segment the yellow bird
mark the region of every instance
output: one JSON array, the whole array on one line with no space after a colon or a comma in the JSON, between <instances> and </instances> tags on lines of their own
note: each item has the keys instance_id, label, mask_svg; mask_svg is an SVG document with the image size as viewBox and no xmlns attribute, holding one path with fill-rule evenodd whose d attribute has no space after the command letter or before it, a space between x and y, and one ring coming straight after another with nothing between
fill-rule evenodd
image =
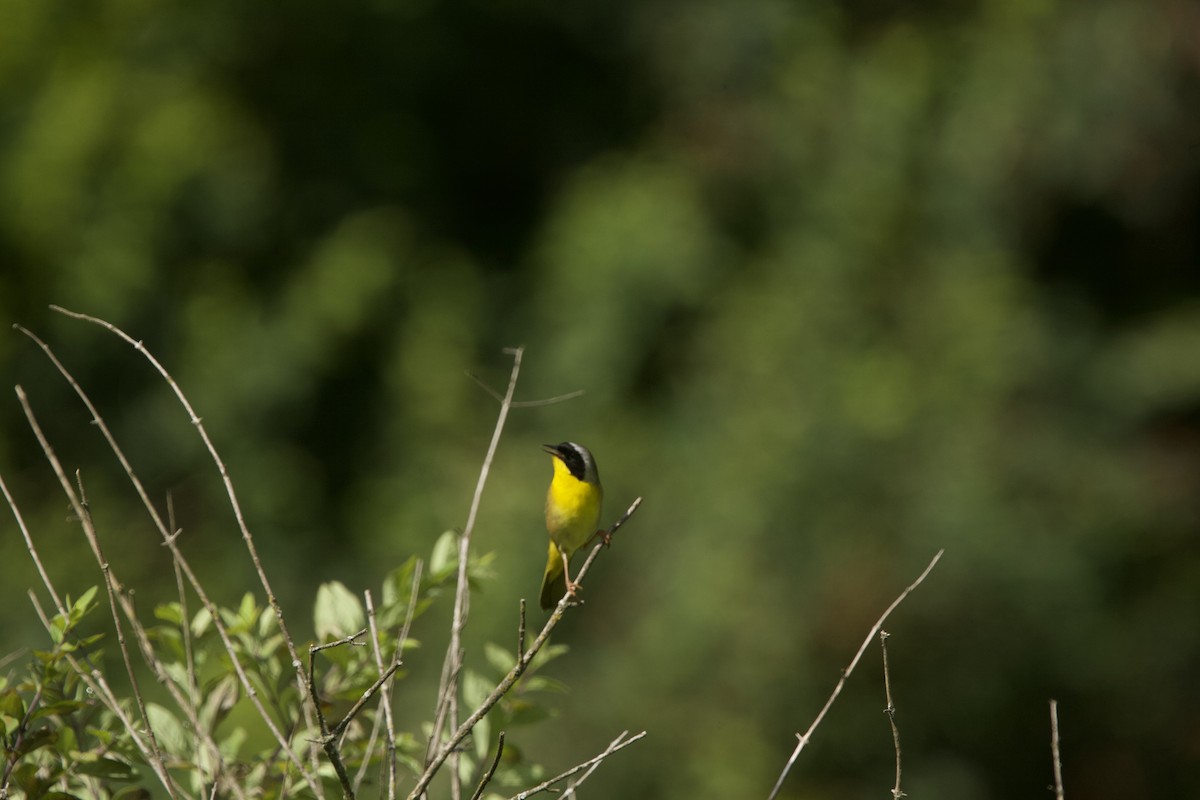
<instances>
[{"instance_id":1,"label":"yellow bird","mask_svg":"<svg viewBox=\"0 0 1200 800\"><path fill-rule=\"evenodd\" d=\"M543 609L552 609L567 592L574 593L576 587L569 577L569 559L596 534L601 513L602 489L595 461L587 448L573 442L564 442L557 445L544 445L543 449L553 457L553 476L548 490L545 509L546 523L550 538L547 562L540 593L540 604Z\"/></svg>"}]
</instances>

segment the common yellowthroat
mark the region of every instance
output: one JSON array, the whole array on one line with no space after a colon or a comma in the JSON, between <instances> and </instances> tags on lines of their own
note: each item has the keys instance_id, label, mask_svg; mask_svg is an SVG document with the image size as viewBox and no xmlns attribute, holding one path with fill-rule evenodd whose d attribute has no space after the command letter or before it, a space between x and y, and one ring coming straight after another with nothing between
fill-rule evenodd
<instances>
[{"instance_id":1,"label":"common yellowthroat","mask_svg":"<svg viewBox=\"0 0 1200 800\"><path fill-rule=\"evenodd\" d=\"M547 562L540 593L540 604L543 609L552 609L568 591L574 593L575 585L570 578L568 568L570 558L596 534L601 512L602 489L595 461L587 448L573 442L564 442L557 445L544 445L543 449L553 457L553 476L548 490L545 508L546 523L550 538Z\"/></svg>"}]
</instances>

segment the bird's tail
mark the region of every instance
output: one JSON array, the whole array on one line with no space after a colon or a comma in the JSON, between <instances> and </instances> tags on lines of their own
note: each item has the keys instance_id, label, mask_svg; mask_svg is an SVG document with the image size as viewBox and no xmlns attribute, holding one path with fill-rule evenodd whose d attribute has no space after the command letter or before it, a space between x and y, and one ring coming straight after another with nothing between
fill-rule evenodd
<instances>
[{"instance_id":1,"label":"bird's tail","mask_svg":"<svg viewBox=\"0 0 1200 800\"><path fill-rule=\"evenodd\" d=\"M550 540L548 552L548 557L540 592L540 605L542 609L549 610L556 606L566 592L566 588L562 557L554 542Z\"/></svg>"}]
</instances>

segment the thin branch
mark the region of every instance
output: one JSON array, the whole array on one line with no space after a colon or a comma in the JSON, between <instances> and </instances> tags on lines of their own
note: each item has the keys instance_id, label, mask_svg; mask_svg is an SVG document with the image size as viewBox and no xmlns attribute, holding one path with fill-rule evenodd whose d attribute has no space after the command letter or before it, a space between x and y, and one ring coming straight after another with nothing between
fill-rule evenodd
<instances>
[{"instance_id":1,"label":"thin branch","mask_svg":"<svg viewBox=\"0 0 1200 800\"><path fill-rule=\"evenodd\" d=\"M195 663L191 630L191 619L188 607L183 577L179 564L173 560L172 564L175 576L181 616L181 634L184 647L186 680L188 693L194 699L198 694L199 690L195 672ZM176 526L173 497L169 491L166 497L166 502L168 514L168 522L173 538L177 538L183 531Z\"/></svg>"},{"instance_id":2,"label":"thin branch","mask_svg":"<svg viewBox=\"0 0 1200 800\"><path fill-rule=\"evenodd\" d=\"M51 581L41 561L37 550L19 509L1 475L0 478L0 488L14 516L27 545L27 549L31 556L44 585L52 598L57 609L66 619L67 615L66 608Z\"/></svg>"},{"instance_id":3,"label":"thin branch","mask_svg":"<svg viewBox=\"0 0 1200 800\"><path fill-rule=\"evenodd\" d=\"M506 732L501 730L498 735L497 750L493 760L487 772L484 774L471 797L470 800L479 800L482 796L484 790L493 777L501 760L504 748Z\"/></svg>"},{"instance_id":4,"label":"thin branch","mask_svg":"<svg viewBox=\"0 0 1200 800\"><path fill-rule=\"evenodd\" d=\"M464 530L459 540L456 589L450 637L444 662L443 681L439 693L439 705L444 701L447 711L431 733L431 746L435 747L440 738L443 722L448 716L451 726L457 726L457 705L458 679L461 671L463 654L461 639L469 611L469 583L467 574L471 540L489 473L511 405L522 362L523 346L506 350L513 358L510 377L493 432L477 481ZM458 769L452 769L451 794L457 799L459 793Z\"/></svg>"},{"instance_id":5,"label":"thin branch","mask_svg":"<svg viewBox=\"0 0 1200 800\"><path fill-rule=\"evenodd\" d=\"M398 661L392 664L363 694L331 732L331 736L335 739L341 736L348 726L365 705L380 689L384 684L399 668L402 664Z\"/></svg>"},{"instance_id":6,"label":"thin branch","mask_svg":"<svg viewBox=\"0 0 1200 800\"><path fill-rule=\"evenodd\" d=\"M165 544L171 551L173 557L212 618L212 623L230 657L231 663L248 697L279 744L281 750L297 768L302 777L318 798L324 798L324 787L298 758L258 696L257 690L250 681L217 606L209 597L176 542L177 533L169 530L133 468L91 399L46 343L21 326L14 326L37 344L60 372L92 415L92 420L117 458L142 502ZM113 330L113 325L88 317L82 317ZM76 317L72 312L63 312ZM146 353L147 358L154 358Z\"/></svg>"},{"instance_id":7,"label":"thin branch","mask_svg":"<svg viewBox=\"0 0 1200 800\"><path fill-rule=\"evenodd\" d=\"M354 790L342 759L336 742L337 734L330 731L319 701L315 703L317 719L321 736L321 744L335 771L343 790L343 794L346 800L354 800ZM315 682L315 657L318 652L345 645L362 646L362 643L355 641L366 634L368 629L364 628L358 632L334 641L317 645L310 645L307 678L309 696L317 698L318 694Z\"/></svg>"},{"instance_id":8,"label":"thin branch","mask_svg":"<svg viewBox=\"0 0 1200 800\"><path fill-rule=\"evenodd\" d=\"M153 763L150 750L142 739L138 730L130 720L105 682L101 673L93 666L88 671L73 654L68 652L64 655L79 678L124 725L136 747L140 750L149 763ZM69 619L69 611L46 573L37 550L19 509L2 478L0 478L0 486L27 544L27 548L59 613L64 620ZM53 625L43 609L35 592L29 590L28 595L43 626L53 637ZM86 651L81 651L82 656L87 659Z\"/></svg>"},{"instance_id":9,"label":"thin branch","mask_svg":"<svg viewBox=\"0 0 1200 800\"><path fill-rule=\"evenodd\" d=\"M519 617L517 650L516 650L518 661L524 656L526 633L526 600L522 597L519 602Z\"/></svg>"},{"instance_id":10,"label":"thin branch","mask_svg":"<svg viewBox=\"0 0 1200 800\"><path fill-rule=\"evenodd\" d=\"M606 750L598 757L593 759L591 763L583 773L569 783L562 796L564 798L577 796L576 789L592 776L602 763L603 759L610 755L622 745L622 741L628 734L628 730L621 733L611 742ZM643 731L639 736L644 736L647 731Z\"/></svg>"},{"instance_id":11,"label":"thin branch","mask_svg":"<svg viewBox=\"0 0 1200 800\"><path fill-rule=\"evenodd\" d=\"M40 705L44 686L39 684L14 732L5 737L5 763L3 774L0 778L0 798L8 798L10 778L13 770L22 759L11 755L21 753L25 743L25 737L34 713Z\"/></svg>"},{"instance_id":12,"label":"thin branch","mask_svg":"<svg viewBox=\"0 0 1200 800\"><path fill-rule=\"evenodd\" d=\"M1057 704L1056 699L1049 700L1052 736L1051 744L1053 763L1055 799L1064 800L1064 793L1062 777L1062 770L1059 743L1059 730Z\"/></svg>"},{"instance_id":13,"label":"thin branch","mask_svg":"<svg viewBox=\"0 0 1200 800\"><path fill-rule=\"evenodd\" d=\"M581 389L544 399L523 401L513 401L509 403L509 408L523 408L540 407L564 402L582 396L586 391ZM469 370L464 373L470 378L497 402L504 403L504 398L501 394Z\"/></svg>"},{"instance_id":14,"label":"thin branch","mask_svg":"<svg viewBox=\"0 0 1200 800\"><path fill-rule=\"evenodd\" d=\"M15 389L19 402L28 422L74 511L103 576L111 614L115 626L118 644L148 739L152 767L170 796L175 799L181 790L175 784L166 768L161 749L151 726L136 674L129 654L116 598L121 592L108 562L104 557L82 490L77 494L51 445L45 435L34 413L24 390L18 385Z\"/></svg>"},{"instance_id":15,"label":"thin branch","mask_svg":"<svg viewBox=\"0 0 1200 800\"><path fill-rule=\"evenodd\" d=\"M143 659L158 681L164 685L209 753L214 770L214 779L221 779L225 768L224 758L217 744L199 718L192 695L183 693L168 675L135 611L131 599L122 587L102 553L80 474L76 472L78 496L72 495L71 486L51 446L42 433L23 390L17 386L18 397L34 432L72 505L91 548L105 578L106 589L121 651L137 704L143 718L152 749L159 757L159 762L165 774L165 761L149 723L137 678L134 672L117 610L118 605L133 632ZM236 797L245 798L244 791L238 781L225 779ZM25 530L27 546L36 563L40 563L37 551ZM175 787L180 792L186 794L181 788Z\"/></svg>"},{"instance_id":16,"label":"thin branch","mask_svg":"<svg viewBox=\"0 0 1200 800\"><path fill-rule=\"evenodd\" d=\"M621 733L602 753L544 782L513 796L510 800L523 800L548 789L551 786L585 769L594 768L609 756L645 737L648 733L644 731L622 741L629 731ZM574 785L566 791L573 794ZM584 777L576 785L583 782Z\"/></svg>"},{"instance_id":17,"label":"thin branch","mask_svg":"<svg viewBox=\"0 0 1200 800\"><path fill-rule=\"evenodd\" d=\"M67 652L63 655L76 674L84 684L124 726L135 746L147 761L154 768L153 755L134 723L129 717L104 678L100 670L90 663L87 670L73 653ZM53 637L53 624L43 608L35 592L29 590L28 595L43 626ZM88 658L85 652L84 659Z\"/></svg>"},{"instance_id":18,"label":"thin branch","mask_svg":"<svg viewBox=\"0 0 1200 800\"><path fill-rule=\"evenodd\" d=\"M797 735L798 743L790 756L769 795L768 800L776 798L787 775L802 751L842 690L847 680L857 665L870 643L889 616L910 593L922 583L943 555L944 549L938 551L929 564L913 583L908 586L888 607L871 628L850 664L843 672L832 693L819 713L805 733Z\"/></svg>"},{"instance_id":19,"label":"thin branch","mask_svg":"<svg viewBox=\"0 0 1200 800\"><path fill-rule=\"evenodd\" d=\"M282 609L267 577L245 519L229 472L202 423L186 396L173 377L144 345L113 324L96 317L52 305L51 309L66 316L95 324L110 331L142 354L173 391L201 438L220 474L238 527L268 601L274 612L295 672L295 680L303 696L306 689L303 673L303 665L285 621ZM315 727L314 711L317 699L309 696L310 703L300 703L308 727ZM309 775L306 770L302 770L307 782L319 798L324 798L323 786ZM147 496L142 499L149 508L154 509ZM156 509L152 513L161 528Z\"/></svg>"},{"instance_id":20,"label":"thin branch","mask_svg":"<svg viewBox=\"0 0 1200 800\"><path fill-rule=\"evenodd\" d=\"M380 692L380 710L376 715L366 749L367 754L373 752L380 729L386 724L389 735L391 731L391 720L390 697L386 684ZM382 665L382 654L380 648L376 612L371 591L368 589L363 592L370 634L372 654L380 674L384 671ZM363 759L355 776L353 786L355 793L359 791L370 763L370 757ZM389 739L389 747L394 745L394 741Z\"/></svg>"},{"instance_id":21,"label":"thin branch","mask_svg":"<svg viewBox=\"0 0 1200 800\"><path fill-rule=\"evenodd\" d=\"M423 794L440 767L474 727L515 684L527 669L567 610L578 603L568 594L564 594L540 632L523 655L483 702L458 728L445 744L441 746L430 760L412 792L408 796L408 800L414 800ZM607 545L602 541L594 546L576 574L576 583L581 584L601 550ZM637 511L643 499L639 496L607 532L609 538Z\"/></svg>"},{"instance_id":22,"label":"thin branch","mask_svg":"<svg viewBox=\"0 0 1200 800\"><path fill-rule=\"evenodd\" d=\"M882 653L886 703L885 713L888 717L892 733L894 746L896 766L894 787L891 791L894 800L898 800L907 795L901 789L901 751L898 728L895 721L896 708L893 702L890 684L890 673L887 652L886 641L890 634L883 630L879 630L879 636Z\"/></svg>"}]
</instances>

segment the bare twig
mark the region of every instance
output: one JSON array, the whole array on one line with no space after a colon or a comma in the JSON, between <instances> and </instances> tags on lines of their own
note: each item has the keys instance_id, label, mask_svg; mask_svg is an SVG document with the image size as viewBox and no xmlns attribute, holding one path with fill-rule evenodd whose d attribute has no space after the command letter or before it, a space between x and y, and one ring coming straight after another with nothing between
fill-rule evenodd
<instances>
[{"instance_id":1,"label":"bare twig","mask_svg":"<svg viewBox=\"0 0 1200 800\"><path fill-rule=\"evenodd\" d=\"M22 387L16 386L15 390L20 404L28 422L74 511L103 576L111 614L116 630L118 644L147 737L152 767L170 796L175 799L180 792L166 768L161 749L151 726L136 674L130 657L116 597L121 594L121 590L102 551L82 489L82 482L78 495L33 412L27 396Z\"/></svg>"},{"instance_id":2,"label":"bare twig","mask_svg":"<svg viewBox=\"0 0 1200 800\"><path fill-rule=\"evenodd\" d=\"M49 593L57 610L66 618L67 614L65 605L59 596L46 571L41 561L32 539L19 508L11 494L1 475L0 478L0 488L14 516L27 545L27 549L31 556L44 585Z\"/></svg>"},{"instance_id":3,"label":"bare twig","mask_svg":"<svg viewBox=\"0 0 1200 800\"><path fill-rule=\"evenodd\" d=\"M441 715L431 734L430 751L435 749L440 738L444 721L448 718L451 726L457 726L457 695L463 655L461 639L469 611L469 583L467 575L471 540L483 494L490 470L511 405L522 362L523 346L504 351L512 355L513 361L509 381L473 495L466 524L459 540L456 589L450 639L446 652L438 705L446 707L446 713ZM459 770L451 769L451 796L457 800L460 791Z\"/></svg>"},{"instance_id":4,"label":"bare twig","mask_svg":"<svg viewBox=\"0 0 1200 800\"><path fill-rule=\"evenodd\" d=\"M401 662L397 661L390 665L385 671L360 697L343 718L332 730L331 734L335 739L341 736L349 725L365 705L379 690L384 684L401 666Z\"/></svg>"},{"instance_id":5,"label":"bare twig","mask_svg":"<svg viewBox=\"0 0 1200 800\"><path fill-rule=\"evenodd\" d=\"M92 420L121 465L163 540L188 581L211 616L213 625L230 657L233 668L248 697L279 744L280 749L297 768L302 778L317 797L324 799L324 786L314 777L315 771L310 770L301 762L258 696L257 690L250 681L218 608L209 597L176 542L177 533L169 530L138 476L91 399L46 343L21 326L14 326L37 344L60 372L92 415ZM86 316L63 311L63 313L92 321L118 333L128 341L133 341L109 323ZM161 372L166 373L139 343L134 343L135 348L143 352ZM178 395L182 394L168 374L167 379ZM306 693L307 687L302 683L301 691ZM199 420L193 416L193 422L198 426ZM185 408L192 411L184 399Z\"/></svg>"},{"instance_id":6,"label":"bare twig","mask_svg":"<svg viewBox=\"0 0 1200 800\"><path fill-rule=\"evenodd\" d=\"M524 656L526 633L526 600L522 597L519 602L519 624L518 628L517 657L519 661Z\"/></svg>"},{"instance_id":7,"label":"bare twig","mask_svg":"<svg viewBox=\"0 0 1200 800\"><path fill-rule=\"evenodd\" d=\"M489 768L481 779L470 799L471 800L479 800L482 796L484 790L493 777L498 767L503 753L506 733L501 730L498 735L497 749L493 760Z\"/></svg>"},{"instance_id":8,"label":"bare twig","mask_svg":"<svg viewBox=\"0 0 1200 800\"><path fill-rule=\"evenodd\" d=\"M881 646L885 687L886 706L885 712L888 717L892 733L895 753L896 767L895 785L891 792L894 800L898 800L907 795L901 789L901 752L898 728L895 721L896 708L893 702L890 684L890 673L888 661L886 641L890 634L883 630L879 630L879 637Z\"/></svg>"},{"instance_id":9,"label":"bare twig","mask_svg":"<svg viewBox=\"0 0 1200 800\"><path fill-rule=\"evenodd\" d=\"M186 679L188 693L193 698L197 697L199 691L195 671L195 663L191 631L191 622L182 572L178 563L174 559L172 563L175 576L181 616L181 634L184 647ZM177 538L183 531L176 526L173 498L172 494L168 492L166 499L168 515L168 522L173 538Z\"/></svg>"},{"instance_id":10,"label":"bare twig","mask_svg":"<svg viewBox=\"0 0 1200 800\"><path fill-rule=\"evenodd\" d=\"M433 755L408 798L414 800L423 794L440 767L474 727L515 684L527 669L567 610L577 603L569 594L564 594L540 632L514 666L480 705ZM576 583L581 584L599 553L606 545L602 541L592 548L576 575ZM638 497L607 532L610 538L625 523L640 506L642 498Z\"/></svg>"},{"instance_id":11,"label":"bare twig","mask_svg":"<svg viewBox=\"0 0 1200 800\"><path fill-rule=\"evenodd\" d=\"M343 794L346 800L353 800L355 795L353 786L341 757L336 740L340 732L330 732L319 701L315 705L322 746L335 771L343 790ZM334 641L317 645L310 645L308 671L307 675L309 696L319 698L315 682L315 657L318 652L345 645L362 646L357 640L366 634L369 629L365 628L355 633ZM360 707L363 700L355 707L355 711ZM394 668L386 674L389 677Z\"/></svg>"},{"instance_id":12,"label":"bare twig","mask_svg":"<svg viewBox=\"0 0 1200 800\"><path fill-rule=\"evenodd\" d=\"M220 474L238 527L268 601L274 612L295 672L295 680L303 697L307 687L303 672L303 665L284 618L282 609L267 577L243 514L230 474L201 421L176 381L140 340L135 339L113 324L96 317L52 305L51 309L66 316L92 323L110 331L142 354L173 391L201 438ZM308 727L315 727L314 710L318 700L310 697L310 703L300 703ZM324 789L320 782L313 779L307 770L302 770L307 782L319 798L324 798ZM142 501L150 508L154 508L147 496ZM156 521L162 528L157 511L153 511ZM314 755L313 768L317 767Z\"/></svg>"},{"instance_id":13,"label":"bare twig","mask_svg":"<svg viewBox=\"0 0 1200 800\"><path fill-rule=\"evenodd\" d=\"M798 743L786 763L767 799L774 800L777 796L787 775L802 751L811 739L812 734L821 722L842 690L848 678L857 665L869 644L889 616L910 593L922 583L943 555L944 550L939 550L925 569L888 607L871 628L850 664L843 672L832 693L808 729L802 734L797 734Z\"/></svg>"},{"instance_id":14,"label":"bare twig","mask_svg":"<svg viewBox=\"0 0 1200 800\"><path fill-rule=\"evenodd\" d=\"M1051 744L1053 763L1055 799L1064 800L1064 794L1059 743L1059 730L1057 704L1055 699L1049 700L1052 736Z\"/></svg>"},{"instance_id":15,"label":"bare twig","mask_svg":"<svg viewBox=\"0 0 1200 800\"><path fill-rule=\"evenodd\" d=\"M150 748L143 740L138 729L127 715L105 682L101 673L93 665L88 669L69 651L66 658L71 667L89 689L125 726L136 746L157 771ZM37 549L29 532L19 508L1 477L0 487L22 533L31 556L58 612L64 620L69 619L69 611L57 591L44 568ZM53 635L52 623L42 607L35 593L30 589L28 594L38 616L47 631ZM81 655L87 660L86 651L80 650Z\"/></svg>"},{"instance_id":16,"label":"bare twig","mask_svg":"<svg viewBox=\"0 0 1200 800\"><path fill-rule=\"evenodd\" d=\"M583 773L569 783L562 795L563 798L577 797L576 789L586 781L599 767L605 758L623 746L631 743L633 739L623 742L624 737L628 735L628 729L619 734L600 755L592 760ZM646 735L646 730L637 735L634 739Z\"/></svg>"},{"instance_id":17,"label":"bare twig","mask_svg":"<svg viewBox=\"0 0 1200 800\"><path fill-rule=\"evenodd\" d=\"M586 393L583 389L574 391L544 399L523 401L513 401L509 403L509 408L523 408L540 407L559 403L574 399ZM504 398L501 394L470 371L466 371L466 375L482 388L489 395L498 402L504 402Z\"/></svg>"},{"instance_id":18,"label":"bare twig","mask_svg":"<svg viewBox=\"0 0 1200 800\"><path fill-rule=\"evenodd\" d=\"M8 798L10 778L13 770L22 759L18 757L12 757L9 753L18 754L22 752L25 742L25 737L34 714L41 702L44 687L39 684L14 732L7 734L5 743L7 751L3 773L0 777L0 798Z\"/></svg>"},{"instance_id":19,"label":"bare twig","mask_svg":"<svg viewBox=\"0 0 1200 800\"><path fill-rule=\"evenodd\" d=\"M386 684L380 691L380 712L376 713L375 721L367 745L366 752L372 752L381 726L386 726L388 736L389 758L394 742L391 726L392 718L390 704L390 695ZM364 590L364 597L370 635L372 654L379 672L383 675L382 656L379 640L376 613L371 590ZM355 792L358 792L365 777L370 762L370 758L364 758L355 777L353 787Z\"/></svg>"},{"instance_id":20,"label":"bare twig","mask_svg":"<svg viewBox=\"0 0 1200 800\"><path fill-rule=\"evenodd\" d=\"M601 763L605 758L645 737L647 732L643 731L627 739L623 739L629 732L625 731L612 741L603 752L585 762L581 763L562 773L514 796L509 800L523 800L546 790L551 786L585 769L589 770L587 774L569 788L563 796L574 793L574 787L583 782L593 769Z\"/></svg>"}]
</instances>

